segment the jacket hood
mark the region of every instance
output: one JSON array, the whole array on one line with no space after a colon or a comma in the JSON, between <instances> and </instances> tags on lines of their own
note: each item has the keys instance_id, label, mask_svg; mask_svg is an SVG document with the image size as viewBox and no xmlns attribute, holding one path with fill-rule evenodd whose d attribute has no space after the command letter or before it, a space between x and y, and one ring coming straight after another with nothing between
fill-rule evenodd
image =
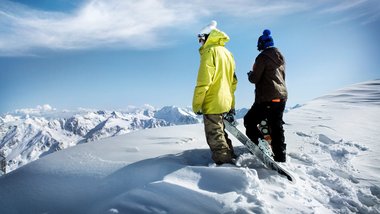
<instances>
[{"instance_id":1,"label":"jacket hood","mask_svg":"<svg viewBox=\"0 0 380 214\"><path fill-rule=\"evenodd\" d=\"M203 50L208 48L208 47L216 45L225 46L225 42L226 43L230 40L229 36L225 33L221 31L218 29L213 29L209 35L205 43L199 50L201 53L202 51Z\"/></svg>"},{"instance_id":2,"label":"jacket hood","mask_svg":"<svg viewBox=\"0 0 380 214\"><path fill-rule=\"evenodd\" d=\"M265 49L261 54L268 56L272 61L278 65L284 65L285 63L285 61L283 55L279 52L277 48L273 47L270 47L270 48Z\"/></svg>"}]
</instances>

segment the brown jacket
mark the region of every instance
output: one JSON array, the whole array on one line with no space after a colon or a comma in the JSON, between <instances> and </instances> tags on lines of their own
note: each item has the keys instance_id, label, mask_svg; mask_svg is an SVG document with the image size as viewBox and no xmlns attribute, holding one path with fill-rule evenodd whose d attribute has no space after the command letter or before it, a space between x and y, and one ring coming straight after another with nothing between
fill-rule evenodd
<instances>
[{"instance_id":1,"label":"brown jacket","mask_svg":"<svg viewBox=\"0 0 380 214\"><path fill-rule=\"evenodd\" d=\"M250 82L255 84L256 88L255 93L255 102L258 103L269 102L275 99L281 99L286 101L288 95L286 86L285 81L285 60L283 56L277 48L271 47L261 52L257 57L253 66L253 70L249 74L248 78Z\"/></svg>"}]
</instances>

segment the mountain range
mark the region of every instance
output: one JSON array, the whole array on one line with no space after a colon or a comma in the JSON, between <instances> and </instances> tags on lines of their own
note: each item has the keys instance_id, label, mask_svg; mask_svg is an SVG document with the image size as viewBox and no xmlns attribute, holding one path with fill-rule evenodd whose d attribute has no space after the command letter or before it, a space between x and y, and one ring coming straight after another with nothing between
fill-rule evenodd
<instances>
[{"instance_id":1,"label":"mountain range","mask_svg":"<svg viewBox=\"0 0 380 214\"><path fill-rule=\"evenodd\" d=\"M181 108L174 106L167 106L157 110L153 107L148 105L140 108L130 108L124 111L109 111L101 110L81 109L74 111L65 110L61 111L53 108L49 105L45 105L32 109L20 109L0 117L0 154L7 159L7 172L12 171L26 164L39 158L52 153L78 144L90 142L100 139L125 134L134 131L144 129L187 124L195 124L201 122L201 117L194 114L190 108Z\"/></svg>"}]
</instances>

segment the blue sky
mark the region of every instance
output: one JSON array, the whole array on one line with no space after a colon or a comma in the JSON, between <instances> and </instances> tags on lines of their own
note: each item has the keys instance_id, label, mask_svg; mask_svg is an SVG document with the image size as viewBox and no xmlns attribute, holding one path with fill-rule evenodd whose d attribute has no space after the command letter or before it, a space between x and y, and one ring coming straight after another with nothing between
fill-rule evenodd
<instances>
[{"instance_id":1,"label":"blue sky","mask_svg":"<svg viewBox=\"0 0 380 214\"><path fill-rule=\"evenodd\" d=\"M380 78L380 41L380 4L375 0L327 1L321 0L311 1L288 0L270 1L248 0L173 1L165 0L54 0L0 0L0 114L23 108L31 108L39 105L48 104L58 109L75 109L79 107L114 110L124 109L131 105L138 106L149 104L158 108L167 105L190 106L196 79L199 62L198 44L196 36L200 29L213 20L218 21L218 28L227 33L231 39L226 46L234 55L237 66L236 72L239 80L236 96L236 108L250 107L254 99L254 86L248 82L246 75L258 53L256 46L257 39L265 28L270 29L276 46L282 51L287 61L287 83L289 91L288 105L302 104L324 94L354 83Z\"/></svg>"}]
</instances>

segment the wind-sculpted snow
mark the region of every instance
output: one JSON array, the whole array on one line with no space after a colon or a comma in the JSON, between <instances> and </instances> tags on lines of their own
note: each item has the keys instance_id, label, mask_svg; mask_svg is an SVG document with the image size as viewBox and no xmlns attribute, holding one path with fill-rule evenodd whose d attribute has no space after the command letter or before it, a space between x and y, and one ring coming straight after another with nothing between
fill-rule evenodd
<instances>
[{"instance_id":1,"label":"wind-sculpted snow","mask_svg":"<svg viewBox=\"0 0 380 214\"><path fill-rule=\"evenodd\" d=\"M100 140L96 143L83 144L53 153L16 170L0 178L0 213L10 214L17 213L182 213L296 213L354 213L375 214L380 213L380 170L379 161L380 153L377 134L380 129L379 107L371 102L348 102L330 96L314 100L285 114L285 128L288 162L281 164L294 174L296 183L291 183L284 177L272 170L268 170L258 159L250 154L236 139L232 138L235 149L239 156L235 165L225 164L219 167L212 163L210 152L205 138L202 124L166 127L142 130ZM238 128L243 131L242 120L238 120L239 124ZM371 82L364 85L377 85ZM377 86L371 90L380 90ZM360 94L363 99L366 94Z\"/></svg>"},{"instance_id":2,"label":"wind-sculpted snow","mask_svg":"<svg viewBox=\"0 0 380 214\"><path fill-rule=\"evenodd\" d=\"M370 81L363 83L356 84L349 87L338 90L335 92L320 98L320 99L329 100L335 102L347 103L363 105L363 104L374 105L380 105L380 80L376 80L374 81Z\"/></svg>"}]
</instances>

